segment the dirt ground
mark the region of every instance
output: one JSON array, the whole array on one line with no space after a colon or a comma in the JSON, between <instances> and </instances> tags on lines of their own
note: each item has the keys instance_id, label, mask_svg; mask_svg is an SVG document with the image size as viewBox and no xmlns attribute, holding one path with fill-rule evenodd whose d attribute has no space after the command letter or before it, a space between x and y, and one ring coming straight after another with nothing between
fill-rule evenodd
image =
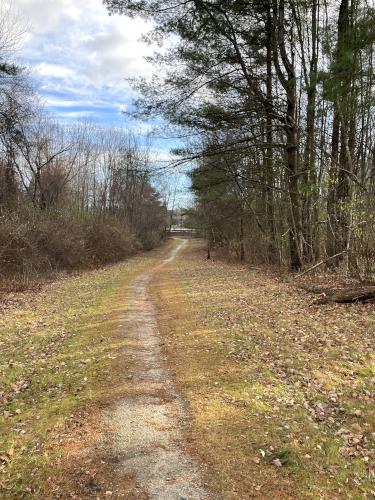
<instances>
[{"instance_id":1,"label":"dirt ground","mask_svg":"<svg viewBox=\"0 0 375 500\"><path fill-rule=\"evenodd\" d=\"M155 272L160 271L165 264L171 262L185 244L185 240L172 251L170 256L153 269L140 275L134 282L131 290L129 307L123 316L121 324L126 341L123 355L132 359L132 369L128 374L131 386L130 394L119 401L114 408L109 408L106 412L107 423L112 432L111 446L117 473L135 476L136 487L151 499L179 500L186 499L196 500L214 498L209 493L203 479L202 470L204 466L193 459L188 450L184 435L184 431L187 415L184 400L177 390L168 368L167 360L162 351L163 342L160 336L156 320L156 310L149 293L149 282Z\"/></svg>"}]
</instances>

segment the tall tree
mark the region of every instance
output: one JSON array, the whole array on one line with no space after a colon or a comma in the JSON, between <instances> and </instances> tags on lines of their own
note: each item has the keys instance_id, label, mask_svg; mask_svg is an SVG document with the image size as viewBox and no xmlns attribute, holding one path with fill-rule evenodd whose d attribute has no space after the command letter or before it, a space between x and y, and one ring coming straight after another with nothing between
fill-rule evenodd
<instances>
[{"instance_id":1,"label":"tall tree","mask_svg":"<svg viewBox=\"0 0 375 500\"><path fill-rule=\"evenodd\" d=\"M356 217L353 203L358 204L366 188L358 177L356 161L360 141L362 170L372 157L368 125L372 111L373 81L369 75L369 59L375 38L369 27L375 11L363 0L341 0L339 5L333 0L305 2L294 0L270 0L265 2L237 0L194 0L187 2L180 0L104 0L110 11L151 19L156 27L149 36L150 40L173 37L173 44L154 59L159 73L151 80L134 84L141 95L137 102L138 116L162 116L171 123L183 129L183 134L195 137L186 147L179 150L180 158L176 163L197 161L202 175L200 162L204 159L220 173L225 170L226 189L230 192L234 183L239 187L236 196L244 208L238 214L238 225L245 221L241 235L253 230L255 237L244 238L246 245L262 242L267 261L287 257L293 270L317 259L320 253L341 254L348 249ZM326 239L322 238L322 224L326 224ZM366 93L367 110L360 106ZM208 181L205 188L209 191L213 188Z\"/></svg>"}]
</instances>

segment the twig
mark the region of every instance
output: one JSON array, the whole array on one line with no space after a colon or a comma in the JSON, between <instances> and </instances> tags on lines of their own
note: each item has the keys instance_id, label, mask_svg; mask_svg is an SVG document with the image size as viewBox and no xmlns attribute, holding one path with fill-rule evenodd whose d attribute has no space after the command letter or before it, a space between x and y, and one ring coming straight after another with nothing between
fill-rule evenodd
<instances>
[{"instance_id":1,"label":"twig","mask_svg":"<svg viewBox=\"0 0 375 500\"><path fill-rule=\"evenodd\" d=\"M334 255L329 257L326 259L319 262L310 268L303 272L294 276L294 279L298 278L310 272L319 267L325 263L333 259L342 255L348 251L346 249Z\"/></svg>"}]
</instances>

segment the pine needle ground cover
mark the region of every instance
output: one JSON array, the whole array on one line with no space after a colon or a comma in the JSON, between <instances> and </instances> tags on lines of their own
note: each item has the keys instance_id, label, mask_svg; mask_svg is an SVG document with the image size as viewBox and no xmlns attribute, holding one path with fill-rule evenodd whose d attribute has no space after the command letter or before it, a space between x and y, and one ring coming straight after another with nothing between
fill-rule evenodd
<instances>
[{"instance_id":1,"label":"pine needle ground cover","mask_svg":"<svg viewBox=\"0 0 375 500\"><path fill-rule=\"evenodd\" d=\"M154 279L153 292L159 309L159 321L175 376L185 393L191 412L191 434L194 446L214 472L214 485L225 499L270 498L351 498L355 499L372 498L374 494L374 431L375 427L374 382L374 359L375 305L311 305L313 296L261 272L249 270L244 266L206 260L203 244L192 240L179 257Z\"/></svg>"}]
</instances>

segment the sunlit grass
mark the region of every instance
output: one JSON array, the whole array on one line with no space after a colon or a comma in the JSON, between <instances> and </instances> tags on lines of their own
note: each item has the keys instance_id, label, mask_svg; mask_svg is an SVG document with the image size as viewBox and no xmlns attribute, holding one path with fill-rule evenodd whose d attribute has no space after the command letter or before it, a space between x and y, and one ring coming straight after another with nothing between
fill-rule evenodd
<instances>
[{"instance_id":1,"label":"sunlit grass","mask_svg":"<svg viewBox=\"0 0 375 500\"><path fill-rule=\"evenodd\" d=\"M141 255L121 264L67 279L32 299L22 307L9 312L0 318L0 378L1 412L0 429L0 498L45 498L48 490L47 477L62 479L55 463L63 452L66 434L75 418L77 411L86 411L98 408L102 402L111 399L111 390L117 391L123 374L116 372L116 361L124 347L124 337L120 334L121 314L126 310L129 287L134 277L157 262L168 250L170 243L164 250Z\"/></svg>"},{"instance_id":2,"label":"sunlit grass","mask_svg":"<svg viewBox=\"0 0 375 500\"><path fill-rule=\"evenodd\" d=\"M192 414L192 434L196 448L215 474L213 484L225 499L272 498L370 498L373 485L367 455L373 457L373 436L374 402L370 394L371 360L375 322L373 311L366 314L352 306L310 307L311 298L269 276L249 271L243 266L206 260L200 242L192 241L176 261L156 277L152 287L159 309L159 321L174 372L186 395ZM342 428L361 436L361 446L368 448L356 456L345 456L344 435L336 433Z\"/></svg>"}]
</instances>

